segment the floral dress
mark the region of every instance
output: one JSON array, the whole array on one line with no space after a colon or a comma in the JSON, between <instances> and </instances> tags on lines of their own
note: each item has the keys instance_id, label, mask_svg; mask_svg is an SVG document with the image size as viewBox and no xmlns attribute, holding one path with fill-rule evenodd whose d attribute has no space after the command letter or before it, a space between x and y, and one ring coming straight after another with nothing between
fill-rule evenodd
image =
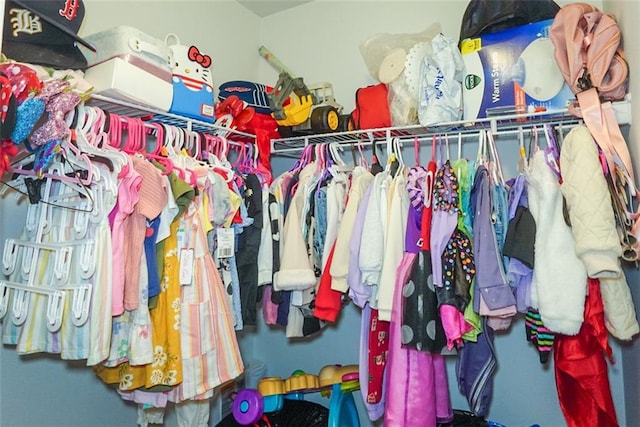
<instances>
[{"instance_id":1,"label":"floral dress","mask_svg":"<svg viewBox=\"0 0 640 427\"><path fill-rule=\"evenodd\" d=\"M165 240L164 250L165 248L163 275L161 279L161 286L156 307L151 312L151 319L153 334L153 362L144 366L130 367L130 373L135 377L143 375L145 379L145 387L149 388L160 385L171 386L178 384L182 381L182 365L180 339L180 293L177 234L180 221L174 221L171 226L171 235Z\"/></svg>"}]
</instances>

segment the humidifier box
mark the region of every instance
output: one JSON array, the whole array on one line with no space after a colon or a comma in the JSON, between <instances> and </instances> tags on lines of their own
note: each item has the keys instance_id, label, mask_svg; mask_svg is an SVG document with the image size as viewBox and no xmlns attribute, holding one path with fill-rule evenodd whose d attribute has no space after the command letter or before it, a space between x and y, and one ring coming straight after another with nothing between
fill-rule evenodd
<instances>
[{"instance_id":1,"label":"humidifier box","mask_svg":"<svg viewBox=\"0 0 640 427\"><path fill-rule=\"evenodd\" d=\"M565 109L574 96L569 87L565 83L554 57L554 48L548 34L553 20L546 20L501 31L462 41L460 48L466 69L463 85L464 120L471 120L496 115L520 113L535 111L557 111Z\"/></svg>"}]
</instances>

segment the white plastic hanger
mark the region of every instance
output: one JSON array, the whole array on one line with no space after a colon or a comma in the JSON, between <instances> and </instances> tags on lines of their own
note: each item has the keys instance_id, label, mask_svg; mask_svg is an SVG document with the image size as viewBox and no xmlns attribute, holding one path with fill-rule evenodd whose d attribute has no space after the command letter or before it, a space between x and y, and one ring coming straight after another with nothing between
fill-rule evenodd
<instances>
[{"instance_id":1,"label":"white plastic hanger","mask_svg":"<svg viewBox=\"0 0 640 427\"><path fill-rule=\"evenodd\" d=\"M385 168L384 167L385 172L389 173L391 171L391 167L394 161L398 160L397 159L393 149L393 144L392 137L391 139L390 137L386 139L386 156L387 158Z\"/></svg>"},{"instance_id":2,"label":"white plastic hanger","mask_svg":"<svg viewBox=\"0 0 640 427\"><path fill-rule=\"evenodd\" d=\"M479 165L485 165L486 161L487 161L486 156L486 131L484 130L480 130L479 132L478 139L479 137L478 146L477 161Z\"/></svg>"},{"instance_id":3,"label":"white plastic hanger","mask_svg":"<svg viewBox=\"0 0 640 427\"><path fill-rule=\"evenodd\" d=\"M488 130L486 134L491 157L493 158L492 165L491 169L494 180L494 182L499 183L504 187L507 188L506 182L503 175L501 164L493 133L492 131Z\"/></svg>"},{"instance_id":4,"label":"white plastic hanger","mask_svg":"<svg viewBox=\"0 0 640 427\"><path fill-rule=\"evenodd\" d=\"M449 163L450 161L450 151L449 138L447 133L444 134L444 135L446 151L446 159Z\"/></svg>"},{"instance_id":5,"label":"white plastic hanger","mask_svg":"<svg viewBox=\"0 0 640 427\"><path fill-rule=\"evenodd\" d=\"M76 129L76 143L81 151L89 155L101 156L110 160L116 175L120 173L123 167L127 164L126 155L117 150L113 149L108 143L108 136L104 131L105 113L100 109L83 106L78 108L84 113L79 116L85 120L79 120Z\"/></svg>"},{"instance_id":6,"label":"white plastic hanger","mask_svg":"<svg viewBox=\"0 0 640 427\"><path fill-rule=\"evenodd\" d=\"M72 323L77 326L82 326L88 319L92 290L92 286L88 284L78 285L69 285L58 288L53 288L45 286L30 286L19 283L8 281L0 281L0 320L7 315L10 296L10 290L14 290L14 299L12 306L12 322L18 326L22 325L28 317L28 311L29 305L27 300L19 299L15 299L15 294L21 292L28 296L34 293L48 296L47 301L46 320L47 318L47 329L51 332L56 332L61 328L64 312L66 293L70 291L72 294L72 301L70 313Z\"/></svg>"},{"instance_id":7,"label":"white plastic hanger","mask_svg":"<svg viewBox=\"0 0 640 427\"><path fill-rule=\"evenodd\" d=\"M518 169L520 173L528 168L528 163L526 149L524 141L524 131L522 127L519 127L518 130L519 152Z\"/></svg>"}]
</instances>

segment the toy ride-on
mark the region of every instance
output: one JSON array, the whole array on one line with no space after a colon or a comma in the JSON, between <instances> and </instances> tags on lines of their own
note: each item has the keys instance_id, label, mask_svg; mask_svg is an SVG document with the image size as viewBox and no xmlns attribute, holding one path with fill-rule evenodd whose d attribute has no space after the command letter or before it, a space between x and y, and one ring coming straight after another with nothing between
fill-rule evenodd
<instances>
[{"instance_id":1,"label":"toy ride-on","mask_svg":"<svg viewBox=\"0 0 640 427\"><path fill-rule=\"evenodd\" d=\"M289 128L283 133L316 133L327 133L341 131L353 130L353 123L350 115L342 115L343 106L335 100L332 85L327 82L317 83L307 86L302 77L295 77L276 57L263 46L259 50L260 55L271 64L279 73L279 78L273 89L268 95L269 102L273 116L280 127Z\"/></svg>"},{"instance_id":2,"label":"toy ride-on","mask_svg":"<svg viewBox=\"0 0 640 427\"><path fill-rule=\"evenodd\" d=\"M359 389L358 365L328 365L323 368L318 375L308 374L300 370L295 371L290 377L284 380L278 377L268 377L260 380L257 389L243 389L238 392L233 402L232 411L234 419L241 425L256 426L260 420L269 422L269 414L275 414L282 410L285 405L285 400L292 400L303 401L306 394L320 392L322 396L329 397L328 419L321 424L330 427L359 427L360 423L352 392Z\"/></svg>"}]
</instances>

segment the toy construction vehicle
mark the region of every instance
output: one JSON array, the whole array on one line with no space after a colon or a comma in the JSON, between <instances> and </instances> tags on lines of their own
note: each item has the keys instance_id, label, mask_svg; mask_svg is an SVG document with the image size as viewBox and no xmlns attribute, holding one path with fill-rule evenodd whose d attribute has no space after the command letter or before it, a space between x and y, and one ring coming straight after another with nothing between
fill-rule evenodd
<instances>
[{"instance_id":1,"label":"toy construction vehicle","mask_svg":"<svg viewBox=\"0 0 640 427\"><path fill-rule=\"evenodd\" d=\"M352 130L353 126L350 115L342 115L343 106L335 101L332 85L325 82L307 86L304 82L302 77L295 77L276 57L263 46L258 50L262 57L266 60L280 73L279 78L272 91L268 95L269 102L272 114L279 126L290 128L291 133L326 133L340 131Z\"/></svg>"}]
</instances>

